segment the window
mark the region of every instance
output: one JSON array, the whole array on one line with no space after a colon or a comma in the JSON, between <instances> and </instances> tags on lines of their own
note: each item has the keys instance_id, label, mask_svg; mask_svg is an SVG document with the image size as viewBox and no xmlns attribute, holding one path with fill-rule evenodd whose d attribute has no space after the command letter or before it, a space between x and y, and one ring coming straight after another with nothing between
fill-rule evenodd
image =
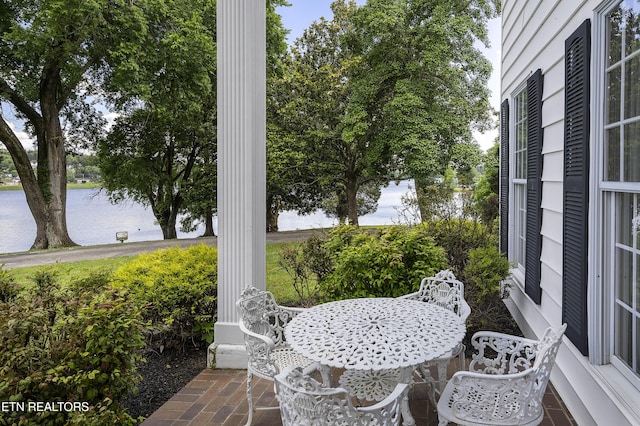
<instances>
[{"instance_id":1,"label":"window","mask_svg":"<svg viewBox=\"0 0 640 426\"><path fill-rule=\"evenodd\" d=\"M602 122L602 175L600 179L601 198L603 205L603 285L610 301L610 319L613 329L609 344L612 363L640 375L640 267L640 4L635 1L615 2L603 16L601 24L605 38L604 57L599 59L604 73L604 110L600 115Z\"/></svg>"},{"instance_id":2,"label":"window","mask_svg":"<svg viewBox=\"0 0 640 426\"><path fill-rule=\"evenodd\" d=\"M527 203L527 134L528 130L527 107L527 90L524 88L515 95L513 100L514 124L513 132L514 162L513 186L514 238L512 258L517 264L520 269L524 269L526 262L526 233Z\"/></svg>"},{"instance_id":3,"label":"window","mask_svg":"<svg viewBox=\"0 0 640 426\"><path fill-rule=\"evenodd\" d=\"M515 281L524 285L525 293L538 305L541 300L540 275L541 267L540 257L542 242L541 234L542 212L541 205L542 183L542 146L543 142L542 109L543 76L540 68L529 75L525 82L514 92L511 98L512 107L508 107L507 99L503 102L501 123L502 128L501 143L508 137L509 147L501 145L501 163L509 152L510 194L501 193L501 203L509 205L508 226L508 257L516 266L514 277ZM511 111L509 132L504 132L504 112ZM504 247L504 227L501 227L501 246ZM506 169L502 163L501 174ZM504 175L500 175L503 183Z\"/></svg>"}]
</instances>

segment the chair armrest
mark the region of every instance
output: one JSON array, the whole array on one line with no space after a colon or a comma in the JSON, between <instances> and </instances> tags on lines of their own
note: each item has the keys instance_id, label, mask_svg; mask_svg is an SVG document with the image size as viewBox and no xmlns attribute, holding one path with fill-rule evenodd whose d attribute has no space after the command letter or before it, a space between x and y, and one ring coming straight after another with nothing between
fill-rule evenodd
<instances>
[{"instance_id":1,"label":"chair armrest","mask_svg":"<svg viewBox=\"0 0 640 426\"><path fill-rule=\"evenodd\" d=\"M307 308L293 307L278 305L279 308L285 311L291 312L291 313L296 315L307 310Z\"/></svg>"},{"instance_id":2,"label":"chair armrest","mask_svg":"<svg viewBox=\"0 0 640 426\"><path fill-rule=\"evenodd\" d=\"M532 415L537 416L542 409L540 404L528 404L535 393L536 379L534 369L529 369L516 374L500 375L492 375L470 372L458 372L453 375L442 394L438 403L438 411L450 410L456 420L461 419L468 419L477 424L500 422L500 424L519 424L518 420ZM505 404L505 400L510 402Z\"/></svg>"},{"instance_id":3,"label":"chair armrest","mask_svg":"<svg viewBox=\"0 0 640 426\"><path fill-rule=\"evenodd\" d=\"M302 312L306 311L307 309L305 308L289 307L278 305L278 309L279 309L281 313L283 313L287 314L288 318L287 323L293 318Z\"/></svg>"},{"instance_id":4,"label":"chair armrest","mask_svg":"<svg viewBox=\"0 0 640 426\"><path fill-rule=\"evenodd\" d=\"M254 332L250 330L244 325L243 321L239 321L239 326L241 330L244 334L246 338L257 340L261 342L262 344L266 345L266 349L270 351L275 348L275 342L270 337Z\"/></svg>"},{"instance_id":5,"label":"chair armrest","mask_svg":"<svg viewBox=\"0 0 640 426\"><path fill-rule=\"evenodd\" d=\"M407 294L397 297L399 299L418 300L420 295L419 291L418 291L411 293Z\"/></svg>"},{"instance_id":6,"label":"chair armrest","mask_svg":"<svg viewBox=\"0 0 640 426\"><path fill-rule=\"evenodd\" d=\"M463 322L467 323L466 322L468 318L471 313L471 307L464 298L460 300L459 315Z\"/></svg>"},{"instance_id":7,"label":"chair armrest","mask_svg":"<svg viewBox=\"0 0 640 426\"><path fill-rule=\"evenodd\" d=\"M408 391L410 385L403 383L399 383L389 395L383 400L373 405L364 407L357 407L357 410L361 412L370 412L379 411L388 407L392 404L394 400L400 401L400 397Z\"/></svg>"},{"instance_id":8,"label":"chair armrest","mask_svg":"<svg viewBox=\"0 0 640 426\"><path fill-rule=\"evenodd\" d=\"M516 373L532 367L536 356L538 341L501 333L486 331L481 331L474 334L471 340L471 343L477 353L473 355L469 370L479 372L486 374L495 374Z\"/></svg>"}]
</instances>

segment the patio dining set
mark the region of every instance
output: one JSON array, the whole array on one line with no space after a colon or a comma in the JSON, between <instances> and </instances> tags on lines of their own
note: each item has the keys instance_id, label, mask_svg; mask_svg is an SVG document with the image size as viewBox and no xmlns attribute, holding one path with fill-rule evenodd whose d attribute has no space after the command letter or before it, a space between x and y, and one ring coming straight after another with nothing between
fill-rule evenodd
<instances>
[{"instance_id":1,"label":"patio dining set","mask_svg":"<svg viewBox=\"0 0 640 426\"><path fill-rule=\"evenodd\" d=\"M249 286L242 293L237 303L248 356L247 381L247 396L249 408L248 426L256 410L279 409L284 426L359 425L416 425L409 406L408 390L418 382L425 382L429 400L437 410L440 426L452 423L464 425L538 425L544 417L542 400L565 327L547 329L539 341L488 331L476 332L471 340L475 353L465 371L465 347L462 342L466 332L466 322L471 310L464 298L464 285L447 269L432 277L424 278L418 291L398 298L364 298L335 301L304 309L277 305L272 293ZM253 375L273 381L279 406L255 407L252 392ZM459 370L448 379L447 368L452 360L459 362Z\"/></svg>"}]
</instances>

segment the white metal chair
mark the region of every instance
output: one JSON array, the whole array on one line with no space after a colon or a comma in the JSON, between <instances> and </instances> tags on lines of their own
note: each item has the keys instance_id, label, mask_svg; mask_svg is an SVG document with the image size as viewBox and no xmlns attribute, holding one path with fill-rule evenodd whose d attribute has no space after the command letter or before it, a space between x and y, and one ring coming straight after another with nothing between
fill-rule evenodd
<instances>
[{"instance_id":1,"label":"white metal chair","mask_svg":"<svg viewBox=\"0 0 640 426\"><path fill-rule=\"evenodd\" d=\"M449 270L442 270L433 277L424 278L421 282L420 289L416 292L405 295L400 297L412 300L416 300L437 305L454 312L464 321L465 323L472 310L464 298L464 287L463 283L456 279L455 275ZM428 382L430 374L427 369L431 366L436 366L438 373L439 391L443 392L447 379L447 368L452 358L459 357L460 366L460 370L465 370L465 346L460 342L454 349L444 354L438 358L420 366L420 370L425 378Z\"/></svg>"},{"instance_id":2,"label":"white metal chair","mask_svg":"<svg viewBox=\"0 0 640 426\"><path fill-rule=\"evenodd\" d=\"M345 426L349 425L366 426L386 426L399 425L401 417L401 404L408 391L408 384L398 384L386 398L377 404L365 407L354 407L346 389L327 387L314 379L310 374L319 366L313 365L304 371L300 368L287 369L275 376L276 394L280 404L282 422L283 426L331 426L338 425Z\"/></svg>"},{"instance_id":3,"label":"white metal chair","mask_svg":"<svg viewBox=\"0 0 640 426\"><path fill-rule=\"evenodd\" d=\"M249 409L249 415L247 425L251 425L254 412L258 410L278 409L278 407L255 407L253 402L252 389L252 375L271 380L283 369L289 367L305 367L310 365L312 361L292 350L285 340L284 329L288 322L305 309L279 306L275 301L272 293L248 285L242 293L236 304L240 317L239 325L244 334L248 359L247 374L247 397ZM325 369L323 378L328 381L328 370Z\"/></svg>"},{"instance_id":4,"label":"white metal chair","mask_svg":"<svg viewBox=\"0 0 640 426\"><path fill-rule=\"evenodd\" d=\"M472 358L468 371L455 373L442 394L437 406L440 426L453 422L462 425L538 425L543 419L544 414L542 400L566 326L564 323L559 329L548 328L539 341L498 333L482 331L474 334L472 343L477 352Z\"/></svg>"}]
</instances>

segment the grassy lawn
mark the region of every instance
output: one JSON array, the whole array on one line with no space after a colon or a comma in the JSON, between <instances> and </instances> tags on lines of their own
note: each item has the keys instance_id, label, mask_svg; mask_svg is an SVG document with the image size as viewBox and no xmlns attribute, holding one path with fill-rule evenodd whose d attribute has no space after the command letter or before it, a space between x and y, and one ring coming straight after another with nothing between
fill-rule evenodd
<instances>
[{"instance_id":1,"label":"grassy lawn","mask_svg":"<svg viewBox=\"0 0 640 426\"><path fill-rule=\"evenodd\" d=\"M31 267L11 269L10 273L21 286L28 287L32 285L32 277L39 271L45 270L54 272L60 284L64 285L76 279L85 277L92 272L109 271L115 270L122 265L129 261L133 257L116 257L93 260L63 263ZM279 264L279 253L284 247L291 246L297 243L286 242L266 244L266 255L267 289L274 293L276 300L286 303L298 301L298 297L292 285L292 279Z\"/></svg>"},{"instance_id":2,"label":"grassy lawn","mask_svg":"<svg viewBox=\"0 0 640 426\"><path fill-rule=\"evenodd\" d=\"M96 188L101 188L101 184L96 182L90 182L86 183L67 183L67 189L75 189ZM0 185L0 191L9 190L23 190L23 187L20 185Z\"/></svg>"},{"instance_id":3,"label":"grassy lawn","mask_svg":"<svg viewBox=\"0 0 640 426\"><path fill-rule=\"evenodd\" d=\"M18 284L24 287L28 287L32 285L32 277L39 271L49 271L54 273L61 285L65 285L79 278L85 277L92 272L109 271L114 270L130 260L133 257L116 257L111 258L63 263L61 262L53 264L38 266L11 269L10 273L15 279Z\"/></svg>"}]
</instances>

